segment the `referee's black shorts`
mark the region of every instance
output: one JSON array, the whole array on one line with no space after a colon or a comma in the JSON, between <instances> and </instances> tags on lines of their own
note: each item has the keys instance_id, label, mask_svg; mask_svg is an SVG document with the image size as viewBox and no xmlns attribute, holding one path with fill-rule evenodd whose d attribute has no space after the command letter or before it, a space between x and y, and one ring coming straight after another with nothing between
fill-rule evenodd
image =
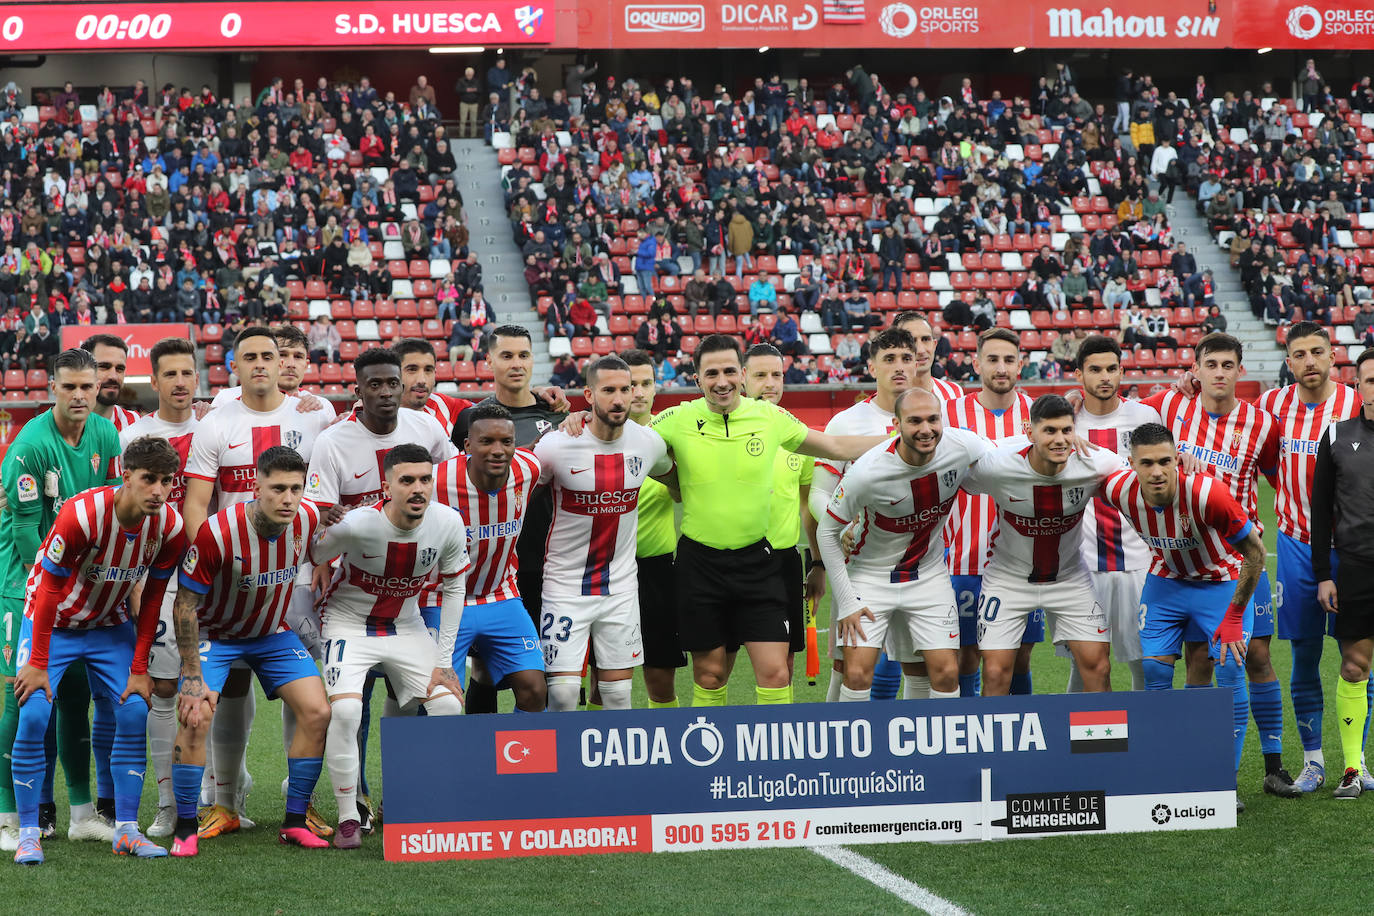
<instances>
[{"instance_id":1,"label":"referee's black shorts","mask_svg":"<svg viewBox=\"0 0 1374 916\"><path fill-rule=\"evenodd\" d=\"M1374 638L1374 570L1368 563L1352 558L1350 562L1341 561L1336 575L1338 612L1334 617L1334 636L1339 641L1358 640Z\"/></svg>"},{"instance_id":2,"label":"referee's black shorts","mask_svg":"<svg viewBox=\"0 0 1374 916\"><path fill-rule=\"evenodd\" d=\"M638 558L638 586L641 629L645 666L661 668L682 668L687 662L678 638L677 609L675 583L675 567L673 554Z\"/></svg>"},{"instance_id":3,"label":"referee's black shorts","mask_svg":"<svg viewBox=\"0 0 1374 916\"><path fill-rule=\"evenodd\" d=\"M796 547L777 549L779 555L779 586L786 601L789 630L790 651L794 653L804 651L806 647L804 587L804 577L802 557Z\"/></svg>"},{"instance_id":4,"label":"referee's black shorts","mask_svg":"<svg viewBox=\"0 0 1374 916\"><path fill-rule=\"evenodd\" d=\"M739 646L749 642L789 642L787 601L779 587L779 554L765 540L737 549L715 549L683 536L679 540L676 558L678 625L682 649L692 652Z\"/></svg>"}]
</instances>

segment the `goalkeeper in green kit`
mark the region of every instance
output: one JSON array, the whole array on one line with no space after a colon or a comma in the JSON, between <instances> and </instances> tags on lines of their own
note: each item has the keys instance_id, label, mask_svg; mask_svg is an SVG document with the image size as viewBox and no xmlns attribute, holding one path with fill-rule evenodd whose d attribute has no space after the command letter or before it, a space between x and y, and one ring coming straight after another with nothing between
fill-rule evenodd
<instances>
[{"instance_id":1,"label":"goalkeeper in green kit","mask_svg":"<svg viewBox=\"0 0 1374 916\"><path fill-rule=\"evenodd\" d=\"M90 488L120 481L118 434L112 422L92 413L97 391L97 369L92 355L74 348L61 353L54 362L51 383L54 407L23 426L0 464L0 481L7 504L0 514L0 673L4 678L4 705L0 728L0 850L15 850L19 838L10 756L18 722L18 706L14 695L15 653L22 618L27 579L41 542L48 534L64 501ZM111 841L113 833L113 789L108 763L114 735L113 711L107 700L97 700L94 729L88 725L91 693L84 670L63 679L56 696L57 747L67 784L71 813L68 838ZM40 832L45 838L57 830L51 784L44 786L40 808ZM90 797L90 744L97 758L97 790L99 810Z\"/></svg>"}]
</instances>

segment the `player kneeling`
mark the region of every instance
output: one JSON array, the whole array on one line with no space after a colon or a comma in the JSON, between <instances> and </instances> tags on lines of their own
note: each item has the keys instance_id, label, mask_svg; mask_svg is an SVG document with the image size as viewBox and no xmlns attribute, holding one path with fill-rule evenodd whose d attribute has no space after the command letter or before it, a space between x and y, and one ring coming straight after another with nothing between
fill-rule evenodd
<instances>
[{"instance_id":1,"label":"player kneeling","mask_svg":"<svg viewBox=\"0 0 1374 916\"><path fill-rule=\"evenodd\" d=\"M833 493L824 517L819 519L818 544L831 579L833 616L843 654L844 679L840 694L841 701L869 700L875 665L886 639L890 656L903 663L905 677L915 679L916 652L923 653L929 673L931 698L958 698L959 629L955 598L943 556L941 531L969 467L990 449L990 444L975 434L942 425L941 402L924 389L909 389L898 395L893 407L899 423L899 438L868 451L848 469ZM846 560L841 547L841 531L857 516L860 520L853 550Z\"/></svg>"},{"instance_id":2,"label":"player kneeling","mask_svg":"<svg viewBox=\"0 0 1374 916\"><path fill-rule=\"evenodd\" d=\"M243 661L255 672L268 698L280 697L294 712L298 725L288 753L288 793L279 842L311 848L328 847L328 841L315 836L306 825L306 812L322 768L325 733L331 715L321 679L309 653L285 622L294 582L310 543L320 529L320 514L313 504L302 501L307 465L295 450L280 445L266 449L257 459L254 499L220 511L205 520L183 562L173 616L181 667L178 710L180 723L173 756L173 791L178 812L171 855L192 857L198 853L197 803L204 771L206 743L219 694L234 662Z\"/></svg>"},{"instance_id":3,"label":"player kneeling","mask_svg":"<svg viewBox=\"0 0 1374 916\"><path fill-rule=\"evenodd\" d=\"M383 460L384 502L353 510L323 534L309 552L320 579L328 575L327 563L340 560L324 593L322 614L326 681L332 712L326 743L326 754L340 818L334 841L336 848L360 848L361 840L357 793L359 758L357 737L362 715L362 691L369 670L379 666L392 686L403 713L412 714L422 703L428 715L454 715L462 713L462 692L452 661L465 598L464 572L469 568L466 525L461 512L438 505L429 511L434 489L434 470L430 452L423 446L409 444L393 447ZM443 594L437 646L420 614L418 596L433 572L441 578Z\"/></svg>"}]
</instances>

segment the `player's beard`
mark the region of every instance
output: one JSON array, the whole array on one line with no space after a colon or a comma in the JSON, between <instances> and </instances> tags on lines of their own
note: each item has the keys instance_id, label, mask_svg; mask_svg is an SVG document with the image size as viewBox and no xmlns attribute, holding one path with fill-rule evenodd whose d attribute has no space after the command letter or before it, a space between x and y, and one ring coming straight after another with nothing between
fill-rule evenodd
<instances>
[{"instance_id":1,"label":"player's beard","mask_svg":"<svg viewBox=\"0 0 1374 916\"><path fill-rule=\"evenodd\" d=\"M603 412L600 408L593 405L593 410L595 417L609 428L613 429L617 429L623 426L628 417L628 410L617 419L613 418L608 412Z\"/></svg>"},{"instance_id":2,"label":"player's beard","mask_svg":"<svg viewBox=\"0 0 1374 916\"><path fill-rule=\"evenodd\" d=\"M110 387L102 386L97 392L96 398L97 404L103 407L110 407L117 404L121 393L121 389L117 387Z\"/></svg>"}]
</instances>

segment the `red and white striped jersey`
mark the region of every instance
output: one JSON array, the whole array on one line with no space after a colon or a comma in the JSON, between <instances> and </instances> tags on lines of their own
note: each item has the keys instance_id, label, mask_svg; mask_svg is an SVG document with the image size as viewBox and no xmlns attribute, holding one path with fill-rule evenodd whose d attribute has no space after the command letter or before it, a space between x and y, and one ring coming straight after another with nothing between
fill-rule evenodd
<instances>
[{"instance_id":1,"label":"red and white striped jersey","mask_svg":"<svg viewBox=\"0 0 1374 916\"><path fill-rule=\"evenodd\" d=\"M410 531L397 528L386 516L384 503L351 510L340 522L324 530L308 552L314 564L326 563L339 556L341 560L322 598L321 620L326 638L345 636L386 636L404 632L427 632L419 611L419 594L433 575L442 580L462 574L469 568L466 528L461 512L431 503L419 525Z\"/></svg>"},{"instance_id":2,"label":"red and white striped jersey","mask_svg":"<svg viewBox=\"0 0 1374 916\"><path fill-rule=\"evenodd\" d=\"M854 548L844 563L842 575L830 574L842 617L859 609L863 604L855 604L853 581L869 584L910 582L936 575L945 575L942 530L971 465L991 449L989 441L961 429L946 428L929 462L921 467L910 466L898 453L898 440L871 449L852 464L831 496L826 512L843 526L858 519Z\"/></svg>"},{"instance_id":3,"label":"red and white striped jersey","mask_svg":"<svg viewBox=\"0 0 1374 916\"><path fill-rule=\"evenodd\" d=\"M381 501L384 474L382 468L387 454L393 447L403 444L418 444L427 449L435 463L441 462L455 455L457 451L437 421L423 411L398 410L396 426L390 434L378 435L364 425L355 409L344 419L324 430L316 441L310 461L305 497L324 507L340 504L349 508Z\"/></svg>"},{"instance_id":4,"label":"red and white striped jersey","mask_svg":"<svg viewBox=\"0 0 1374 916\"><path fill-rule=\"evenodd\" d=\"M1090 571L1114 572L1148 569L1151 559L1150 551L1131 526L1124 522L1119 511L1100 497L1094 498L1092 509L1084 513L1083 547L1085 563ZM1125 456L1129 454L1129 437L1136 428L1146 423L1161 423L1161 418L1155 409L1139 401L1121 400L1116 409L1105 415L1093 415L1084 408L1076 417L1076 433L1100 448Z\"/></svg>"},{"instance_id":5,"label":"red and white striped jersey","mask_svg":"<svg viewBox=\"0 0 1374 916\"><path fill-rule=\"evenodd\" d=\"M169 578L186 548L182 517L171 505L164 505L157 515L145 517L136 529L123 529L115 515L115 500L119 487L106 486L90 489L66 501L38 552L27 583L24 613L31 620L34 616L33 600L43 571L63 581L63 590L56 609L54 629L80 629L117 625L131 618L126 603L135 585L146 577Z\"/></svg>"},{"instance_id":6,"label":"red and white striped jersey","mask_svg":"<svg viewBox=\"0 0 1374 916\"><path fill-rule=\"evenodd\" d=\"M1085 571L1081 521L1101 483L1126 464L1120 455L1100 449L1085 453L1075 452L1057 475L1047 476L1034 471L1029 460L1031 447L1007 443L982 457L965 478L963 489L992 498L999 518L988 567L1035 584L1060 581Z\"/></svg>"},{"instance_id":7,"label":"red and white striped jersey","mask_svg":"<svg viewBox=\"0 0 1374 916\"><path fill-rule=\"evenodd\" d=\"M992 541L998 526L997 510L991 498L959 493L954 511L944 529L951 575L981 575L990 556ZM947 428L965 429L995 441L1028 433L1030 409L1033 399L1018 389L1013 407L1000 411L988 410L977 400L977 391L946 402L944 406L944 423Z\"/></svg>"},{"instance_id":8,"label":"red and white striped jersey","mask_svg":"<svg viewBox=\"0 0 1374 916\"><path fill-rule=\"evenodd\" d=\"M292 523L278 536L269 540L251 525L254 502L239 502L208 517L182 562L178 585L204 597L199 610L199 619L211 639L259 638L287 629L285 618L295 581L310 544L319 531L320 510L307 500L303 500Z\"/></svg>"},{"instance_id":9,"label":"red and white striped jersey","mask_svg":"<svg viewBox=\"0 0 1374 916\"><path fill-rule=\"evenodd\" d=\"M1130 470L1114 473L1102 487L1102 496L1123 513L1154 553L1150 573L1167 578L1197 581L1230 581L1239 577L1243 557L1233 546L1247 536L1253 525L1246 512L1219 479L1207 474L1180 474L1174 504L1156 508L1145 502L1138 476Z\"/></svg>"},{"instance_id":10,"label":"red and white striped jersey","mask_svg":"<svg viewBox=\"0 0 1374 916\"><path fill-rule=\"evenodd\" d=\"M183 504L185 492L185 469L194 432L199 422L193 414L181 423L173 423L163 419L157 412L141 417L132 424L119 431L121 449L125 449L135 439L145 436L154 436L166 438L178 455L180 471L175 481L172 493L167 502L180 512Z\"/></svg>"},{"instance_id":11,"label":"red and white striped jersey","mask_svg":"<svg viewBox=\"0 0 1374 916\"><path fill-rule=\"evenodd\" d=\"M967 392L958 384L942 378L936 378L932 377L930 390L943 401L955 400L965 396Z\"/></svg>"},{"instance_id":12,"label":"red and white striped jersey","mask_svg":"<svg viewBox=\"0 0 1374 916\"><path fill-rule=\"evenodd\" d=\"M113 422L117 431L121 432L139 420L141 415L136 411L131 410L118 405L113 405L109 419Z\"/></svg>"},{"instance_id":13,"label":"red and white striped jersey","mask_svg":"<svg viewBox=\"0 0 1374 916\"><path fill-rule=\"evenodd\" d=\"M1227 415L1214 417L1204 409L1200 398L1188 398L1171 389L1147 398L1144 403L1156 408L1178 443L1180 452L1192 455L1213 468L1213 474L1225 483L1235 498L1248 511L1250 519L1260 525L1258 514L1258 474L1272 474L1278 466L1279 450L1278 426L1270 414L1242 400Z\"/></svg>"},{"instance_id":14,"label":"red and white striped jersey","mask_svg":"<svg viewBox=\"0 0 1374 916\"><path fill-rule=\"evenodd\" d=\"M253 499L257 457L269 447L284 445L296 450L305 461L310 462L315 441L334 418L331 411L298 412L298 398L286 396L278 407L270 411L259 411L248 408L241 400L233 400L207 414L196 427L184 476L213 482L217 510Z\"/></svg>"},{"instance_id":15,"label":"red and white striped jersey","mask_svg":"<svg viewBox=\"0 0 1374 916\"><path fill-rule=\"evenodd\" d=\"M827 423L824 431L831 435L854 435L859 436L892 435L898 426L895 415L878 406L874 397L869 396L835 414ZM833 480L838 480L854 462L842 462L825 459L815 459L815 470L828 472Z\"/></svg>"},{"instance_id":16,"label":"red and white striped jersey","mask_svg":"<svg viewBox=\"0 0 1374 916\"><path fill-rule=\"evenodd\" d=\"M461 454L436 466L435 501L458 509L466 521L468 549L471 562L466 583L466 604L487 604L519 597L516 575L518 564L516 545L530 501L531 494L540 479L541 465L533 452L517 448L511 462L510 471L504 486L494 492L479 491L468 474L467 454Z\"/></svg>"},{"instance_id":17,"label":"red and white striped jersey","mask_svg":"<svg viewBox=\"0 0 1374 916\"><path fill-rule=\"evenodd\" d=\"M429 398L423 407L423 412L428 414L438 422L448 436L452 436L458 416L465 409L472 406L473 402L441 393L435 392Z\"/></svg>"},{"instance_id":18,"label":"red and white striped jersey","mask_svg":"<svg viewBox=\"0 0 1374 916\"><path fill-rule=\"evenodd\" d=\"M1263 393L1255 404L1276 420L1280 436L1279 469L1275 501L1278 528L1282 533L1306 543L1310 542L1310 500L1319 442L1330 424L1357 416L1361 409L1361 401L1357 391L1340 383L1328 400L1315 404L1304 403L1298 385L1272 389Z\"/></svg>"},{"instance_id":19,"label":"red and white striped jersey","mask_svg":"<svg viewBox=\"0 0 1374 916\"><path fill-rule=\"evenodd\" d=\"M543 594L564 597L586 595L621 595L638 591L636 555L639 487L652 475L666 473L673 465L662 437L651 429L627 421L619 438L611 442L594 437L589 428L576 438L556 430L542 437L533 451L541 466L539 484L552 484L553 514L547 539L543 575Z\"/></svg>"}]
</instances>

